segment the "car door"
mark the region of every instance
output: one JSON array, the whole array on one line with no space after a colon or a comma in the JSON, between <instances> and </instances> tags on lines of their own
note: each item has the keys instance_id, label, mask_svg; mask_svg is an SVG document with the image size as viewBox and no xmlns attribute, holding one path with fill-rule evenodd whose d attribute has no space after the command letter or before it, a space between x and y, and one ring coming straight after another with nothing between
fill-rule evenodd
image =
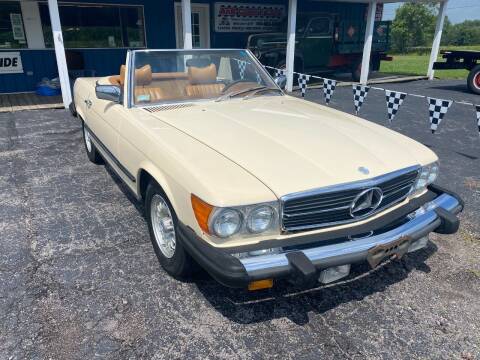
<instances>
[{"instance_id":1,"label":"car door","mask_svg":"<svg viewBox=\"0 0 480 360\"><path fill-rule=\"evenodd\" d=\"M108 100L99 99L94 94L90 96L90 100L88 112L88 116L91 120L91 129L94 134L101 143L101 145L108 150L109 154L118 159L118 139L122 118L120 115L123 109L123 104Z\"/></svg>"},{"instance_id":2,"label":"car door","mask_svg":"<svg viewBox=\"0 0 480 360\"><path fill-rule=\"evenodd\" d=\"M304 37L302 43L303 62L305 71L317 71L325 69L329 62L332 53L333 45L333 19L327 15L319 16L311 19L309 23Z\"/></svg>"}]
</instances>

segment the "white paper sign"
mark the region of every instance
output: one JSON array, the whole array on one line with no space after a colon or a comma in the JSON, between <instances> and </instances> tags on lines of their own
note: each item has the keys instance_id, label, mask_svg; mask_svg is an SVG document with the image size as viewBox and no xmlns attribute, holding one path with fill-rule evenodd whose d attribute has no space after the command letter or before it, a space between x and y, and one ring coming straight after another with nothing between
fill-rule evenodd
<instances>
[{"instance_id":1,"label":"white paper sign","mask_svg":"<svg viewBox=\"0 0 480 360\"><path fill-rule=\"evenodd\" d=\"M237 3L216 2L215 5L215 32L267 32L278 31L278 25L285 19L286 13L285 5L269 4Z\"/></svg>"},{"instance_id":2,"label":"white paper sign","mask_svg":"<svg viewBox=\"0 0 480 360\"><path fill-rule=\"evenodd\" d=\"M15 13L10 13L10 17L13 35L14 40L18 40L22 44L25 40L25 35L24 31L22 18L21 14Z\"/></svg>"},{"instance_id":3,"label":"white paper sign","mask_svg":"<svg viewBox=\"0 0 480 360\"><path fill-rule=\"evenodd\" d=\"M0 52L0 74L23 73L23 69L20 52Z\"/></svg>"}]
</instances>

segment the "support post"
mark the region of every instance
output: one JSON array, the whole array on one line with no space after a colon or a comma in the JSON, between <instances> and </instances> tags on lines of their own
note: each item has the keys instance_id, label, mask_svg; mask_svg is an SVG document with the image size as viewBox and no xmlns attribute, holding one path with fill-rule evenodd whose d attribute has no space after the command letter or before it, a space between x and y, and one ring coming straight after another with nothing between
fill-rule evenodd
<instances>
[{"instance_id":1,"label":"support post","mask_svg":"<svg viewBox=\"0 0 480 360\"><path fill-rule=\"evenodd\" d=\"M183 38L184 42L183 44L183 48L186 49L192 49L192 37L191 14L191 4L190 0L183 0L181 1L182 11L182 16Z\"/></svg>"},{"instance_id":2,"label":"support post","mask_svg":"<svg viewBox=\"0 0 480 360\"><path fill-rule=\"evenodd\" d=\"M427 75L430 81L434 78L434 73L433 66L438 56L439 52L444 23L445 16L448 0L446 0L440 3L439 12L437 19L435 33L433 41L428 70Z\"/></svg>"},{"instance_id":3,"label":"support post","mask_svg":"<svg viewBox=\"0 0 480 360\"><path fill-rule=\"evenodd\" d=\"M377 1L374 0L369 3L367 18L367 23L365 33L364 45L362 61L361 70L360 83L364 85L367 84L370 66L371 52L373 38L373 34Z\"/></svg>"},{"instance_id":4,"label":"support post","mask_svg":"<svg viewBox=\"0 0 480 360\"><path fill-rule=\"evenodd\" d=\"M295 47L295 35L296 27L297 5L297 0L289 0L288 13L288 19L287 42L286 65L286 73L287 81L286 90L290 93L293 89L293 73L294 69Z\"/></svg>"},{"instance_id":5,"label":"support post","mask_svg":"<svg viewBox=\"0 0 480 360\"><path fill-rule=\"evenodd\" d=\"M68 70L66 61L64 45L60 19L57 0L48 0L48 5L51 24L56 58L59 77L61 86L61 90L64 106L67 110L72 100L71 91Z\"/></svg>"}]
</instances>

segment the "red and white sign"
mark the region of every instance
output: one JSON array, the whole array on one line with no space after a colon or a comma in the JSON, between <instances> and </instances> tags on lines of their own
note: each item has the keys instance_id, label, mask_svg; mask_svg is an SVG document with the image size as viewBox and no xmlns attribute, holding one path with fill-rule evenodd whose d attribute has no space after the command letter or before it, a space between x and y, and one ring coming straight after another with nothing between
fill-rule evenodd
<instances>
[{"instance_id":1,"label":"red and white sign","mask_svg":"<svg viewBox=\"0 0 480 360\"><path fill-rule=\"evenodd\" d=\"M278 31L278 26L286 18L286 10L284 5L243 3L217 2L215 5L215 32L267 32Z\"/></svg>"}]
</instances>

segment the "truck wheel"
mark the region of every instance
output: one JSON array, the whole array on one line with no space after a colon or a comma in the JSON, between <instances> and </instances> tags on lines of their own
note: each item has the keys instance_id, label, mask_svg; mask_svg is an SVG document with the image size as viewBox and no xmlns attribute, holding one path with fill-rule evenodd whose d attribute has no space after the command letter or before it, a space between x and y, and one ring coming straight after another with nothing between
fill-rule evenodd
<instances>
[{"instance_id":1,"label":"truck wheel","mask_svg":"<svg viewBox=\"0 0 480 360\"><path fill-rule=\"evenodd\" d=\"M86 127L84 122L82 121L83 136L85 148L87 153L87 155L90 161L95 164L103 164L103 160L92 140L90 132L88 128Z\"/></svg>"},{"instance_id":2,"label":"truck wheel","mask_svg":"<svg viewBox=\"0 0 480 360\"><path fill-rule=\"evenodd\" d=\"M145 209L150 237L154 250L161 265L166 271L169 274L175 278L180 279L188 277L192 272L193 260L185 250L178 238L178 220L169 200L158 184L152 181L147 187L145 199Z\"/></svg>"},{"instance_id":3,"label":"truck wheel","mask_svg":"<svg viewBox=\"0 0 480 360\"><path fill-rule=\"evenodd\" d=\"M470 72L467 79L467 85L470 91L476 94L480 94L480 64L474 67Z\"/></svg>"}]
</instances>

